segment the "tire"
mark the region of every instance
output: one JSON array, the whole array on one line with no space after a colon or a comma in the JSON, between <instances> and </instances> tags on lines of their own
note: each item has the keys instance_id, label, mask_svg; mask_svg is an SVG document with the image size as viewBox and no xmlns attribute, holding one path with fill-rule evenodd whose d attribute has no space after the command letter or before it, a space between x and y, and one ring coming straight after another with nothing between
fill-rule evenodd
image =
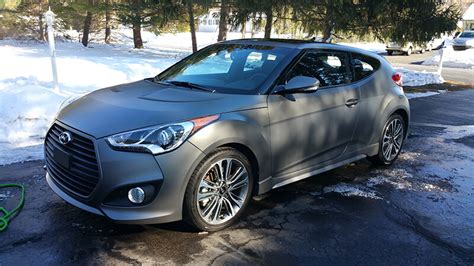
<instances>
[{"instance_id":1,"label":"tire","mask_svg":"<svg viewBox=\"0 0 474 266\"><path fill-rule=\"evenodd\" d=\"M406 53L407 56L410 56L413 52L412 46L411 48L410 46Z\"/></svg>"},{"instance_id":2,"label":"tire","mask_svg":"<svg viewBox=\"0 0 474 266\"><path fill-rule=\"evenodd\" d=\"M393 51L387 51L387 53L389 56L393 55Z\"/></svg>"},{"instance_id":3,"label":"tire","mask_svg":"<svg viewBox=\"0 0 474 266\"><path fill-rule=\"evenodd\" d=\"M379 143L379 147L378 154L369 158L369 160L378 165L384 166L388 166L392 164L398 157L402 148L404 141L406 133L406 125L404 119L398 114L393 114L386 122L380 136ZM398 128L400 128L402 132L398 132ZM388 154L388 149L391 151ZM391 136L393 139L389 140ZM395 131L392 130L395 129Z\"/></svg>"},{"instance_id":4,"label":"tire","mask_svg":"<svg viewBox=\"0 0 474 266\"><path fill-rule=\"evenodd\" d=\"M423 47L420 51L420 55L421 54L425 53L425 49Z\"/></svg>"},{"instance_id":5,"label":"tire","mask_svg":"<svg viewBox=\"0 0 474 266\"><path fill-rule=\"evenodd\" d=\"M247 157L235 149L226 147L219 148L204 158L195 169L186 188L183 210L183 220L198 230L211 232L221 230L229 226L237 220L241 216L252 196L254 175L253 174L252 167ZM226 170L230 161L230 171ZM221 179L224 175L225 182Z\"/></svg>"}]
</instances>

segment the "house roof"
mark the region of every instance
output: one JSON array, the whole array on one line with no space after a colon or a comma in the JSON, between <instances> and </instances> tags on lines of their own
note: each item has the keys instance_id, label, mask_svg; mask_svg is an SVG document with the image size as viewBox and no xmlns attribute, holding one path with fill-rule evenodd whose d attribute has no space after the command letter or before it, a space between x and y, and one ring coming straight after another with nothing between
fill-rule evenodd
<instances>
[{"instance_id":1,"label":"house roof","mask_svg":"<svg viewBox=\"0 0 474 266\"><path fill-rule=\"evenodd\" d=\"M472 4L471 4L469 8L466 11L463 16L463 20L474 20L474 3Z\"/></svg>"}]
</instances>

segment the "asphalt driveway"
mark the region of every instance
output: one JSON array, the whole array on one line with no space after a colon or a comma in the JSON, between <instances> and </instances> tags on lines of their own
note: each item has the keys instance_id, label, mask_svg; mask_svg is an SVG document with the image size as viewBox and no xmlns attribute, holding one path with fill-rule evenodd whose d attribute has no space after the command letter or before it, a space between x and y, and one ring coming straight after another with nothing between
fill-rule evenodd
<instances>
[{"instance_id":1,"label":"asphalt driveway","mask_svg":"<svg viewBox=\"0 0 474 266\"><path fill-rule=\"evenodd\" d=\"M474 90L465 90L411 100L413 125L402 155L392 167L386 168L373 167L365 160L277 189L262 199L254 200L241 221L231 228L212 234L195 232L182 223L147 226L118 225L69 205L57 197L46 184L41 162L37 161L0 167L0 182L20 182L27 186L27 200L24 209L12 222L8 230L0 234L0 265L51 264L170 264L292 264L371 264L474 265L474 114L473 110ZM0 204L12 204L16 196L0 190Z\"/></svg>"}]
</instances>

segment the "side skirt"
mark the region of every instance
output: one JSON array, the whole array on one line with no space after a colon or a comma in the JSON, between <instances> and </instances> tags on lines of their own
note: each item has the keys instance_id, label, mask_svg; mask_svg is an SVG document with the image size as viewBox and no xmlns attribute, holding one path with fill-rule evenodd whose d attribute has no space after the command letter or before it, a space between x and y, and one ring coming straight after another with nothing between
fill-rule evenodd
<instances>
[{"instance_id":1,"label":"side skirt","mask_svg":"<svg viewBox=\"0 0 474 266\"><path fill-rule=\"evenodd\" d=\"M272 189L273 189L284 186L291 183L296 182L321 173L334 169L352 162L357 161L366 157L366 155L362 154L356 156L336 163L328 165L324 167L308 172L302 174L288 179L273 185Z\"/></svg>"}]
</instances>

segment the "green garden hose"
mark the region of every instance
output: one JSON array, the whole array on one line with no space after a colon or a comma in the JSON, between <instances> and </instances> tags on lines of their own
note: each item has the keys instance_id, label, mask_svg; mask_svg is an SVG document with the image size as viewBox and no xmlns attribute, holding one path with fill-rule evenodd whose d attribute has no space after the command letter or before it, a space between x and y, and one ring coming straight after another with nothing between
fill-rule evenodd
<instances>
[{"instance_id":1,"label":"green garden hose","mask_svg":"<svg viewBox=\"0 0 474 266\"><path fill-rule=\"evenodd\" d=\"M23 207L25 198L25 189L23 185L17 184L0 184L0 189L9 187L14 188L19 188L21 191L19 204L11 211L7 211L4 207L0 207L0 232L4 231L7 227L9 223L9 222L14 216L18 214L22 207Z\"/></svg>"}]
</instances>

